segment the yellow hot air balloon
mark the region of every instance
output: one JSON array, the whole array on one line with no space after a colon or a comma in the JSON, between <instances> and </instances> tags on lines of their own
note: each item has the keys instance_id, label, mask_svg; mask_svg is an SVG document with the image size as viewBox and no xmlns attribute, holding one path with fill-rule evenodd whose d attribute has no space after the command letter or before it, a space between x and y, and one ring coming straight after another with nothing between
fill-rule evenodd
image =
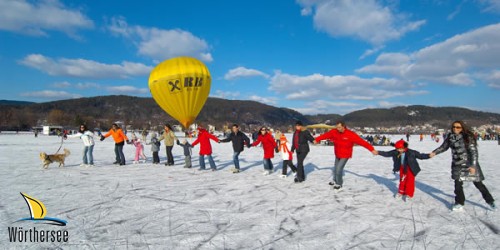
<instances>
[{"instance_id":1,"label":"yellow hot air balloon","mask_svg":"<svg viewBox=\"0 0 500 250\"><path fill-rule=\"evenodd\" d=\"M209 95L211 83L211 77L207 67L202 62L197 59L189 57L178 57L164 61L156 66L152 71L149 78L149 88L153 98L161 108L187 128L192 124L203 107Z\"/></svg>"}]
</instances>

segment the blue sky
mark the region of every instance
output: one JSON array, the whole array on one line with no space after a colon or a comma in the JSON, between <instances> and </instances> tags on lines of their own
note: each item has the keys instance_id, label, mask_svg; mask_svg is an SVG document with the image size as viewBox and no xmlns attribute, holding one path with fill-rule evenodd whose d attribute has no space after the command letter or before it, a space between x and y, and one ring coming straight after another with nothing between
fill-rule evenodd
<instances>
[{"instance_id":1,"label":"blue sky","mask_svg":"<svg viewBox=\"0 0 500 250\"><path fill-rule=\"evenodd\" d=\"M0 99L41 102L73 98L121 94L150 97L147 83L150 70L161 61L178 56L192 56L204 61L212 74L211 96L229 99L253 100L276 106L292 108L305 114L328 113L345 113L366 108L385 108L403 105L457 106L500 113L500 32L500 0L470 0L456 1L434 0L366 0L228 1L187 0L183 1L76 1L48 0L44 1L0 0L0 82L2 89Z\"/></svg>"}]
</instances>

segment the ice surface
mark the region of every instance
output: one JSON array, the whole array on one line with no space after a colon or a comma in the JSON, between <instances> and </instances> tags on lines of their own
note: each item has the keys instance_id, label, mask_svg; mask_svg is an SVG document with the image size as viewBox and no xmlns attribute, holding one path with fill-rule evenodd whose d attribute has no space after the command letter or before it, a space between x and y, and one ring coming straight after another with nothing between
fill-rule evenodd
<instances>
[{"instance_id":1,"label":"ice surface","mask_svg":"<svg viewBox=\"0 0 500 250\"><path fill-rule=\"evenodd\" d=\"M334 161L333 148L328 146L312 146L306 161L307 182L294 185L292 175L285 179L280 178L281 160L278 154L273 160L275 171L272 175L263 176L262 151L260 147L247 149L240 155L241 173L233 174L228 170L233 166L231 143L213 144L215 161L219 171L198 171L198 146L193 151L193 169L183 169L184 160L181 147L174 146L175 166L152 165L150 147L145 145L148 164L132 164L135 148L125 144L126 166L114 166L113 142L110 137L102 143L97 140L94 152L96 168L80 167L83 143L78 139L67 139L62 147L72 150L64 168L57 168L57 164L51 164L47 170L41 168L40 152L54 153L59 146L60 138L40 135L37 139L31 134L1 134L0 135L0 249L23 248L60 247L67 249L149 248L154 249L426 249L500 249L499 227L500 221L499 213L491 211L473 185L467 182L464 187L467 199L464 212L450 212L453 199L453 183L450 177L450 151L431 159L419 161L423 171L417 176L417 186L414 200L408 203L392 198L397 189L398 179L392 172L392 159L374 156L364 148L356 147L353 158L347 163L343 191L333 191L328 184L332 177L331 168ZM47 216L68 220L68 224L64 229L69 231L70 243L8 243L7 226L33 227L33 222L14 222L30 215L27 206L19 192L24 192L42 201L48 210ZM485 183L495 198L499 196L500 172L498 160L500 149L496 141L479 142L480 162L486 177ZM409 147L422 152L429 152L440 145L428 139L418 143L418 136L412 136ZM63 229L56 226L36 224L37 229ZM163 144L160 153L162 163L166 160ZM390 147L376 147L380 150L390 150ZM394 136L393 141L402 137Z\"/></svg>"}]
</instances>

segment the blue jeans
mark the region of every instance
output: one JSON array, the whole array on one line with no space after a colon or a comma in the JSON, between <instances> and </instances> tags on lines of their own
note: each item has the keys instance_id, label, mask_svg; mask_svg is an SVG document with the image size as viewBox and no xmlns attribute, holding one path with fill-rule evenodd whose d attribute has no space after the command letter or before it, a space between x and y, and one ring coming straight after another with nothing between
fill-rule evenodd
<instances>
[{"instance_id":1,"label":"blue jeans","mask_svg":"<svg viewBox=\"0 0 500 250\"><path fill-rule=\"evenodd\" d=\"M205 158L204 160L205 156L204 155L200 155L199 157L199 161L200 169L205 169ZM212 169L216 169L216 166L214 161L211 155L207 155L207 157L209 161L209 163Z\"/></svg>"},{"instance_id":2,"label":"blue jeans","mask_svg":"<svg viewBox=\"0 0 500 250\"><path fill-rule=\"evenodd\" d=\"M239 162L239 158L238 158L241 152L234 152L233 155L233 161L236 169L240 169Z\"/></svg>"},{"instance_id":3,"label":"blue jeans","mask_svg":"<svg viewBox=\"0 0 500 250\"><path fill-rule=\"evenodd\" d=\"M272 171L273 169L273 165L271 161L271 159L264 159L263 162L264 168L265 170L269 170Z\"/></svg>"},{"instance_id":4,"label":"blue jeans","mask_svg":"<svg viewBox=\"0 0 500 250\"><path fill-rule=\"evenodd\" d=\"M125 157L123 153L124 142L120 142L122 143L116 143L115 146L115 158L117 162L124 165L125 163Z\"/></svg>"},{"instance_id":5,"label":"blue jeans","mask_svg":"<svg viewBox=\"0 0 500 250\"><path fill-rule=\"evenodd\" d=\"M94 145L90 145L92 146L84 146L83 153L83 164L88 164L93 165L93 151Z\"/></svg>"},{"instance_id":6,"label":"blue jeans","mask_svg":"<svg viewBox=\"0 0 500 250\"><path fill-rule=\"evenodd\" d=\"M346 164L349 159L347 158L336 158L335 160L334 175L333 174L335 184L342 186L343 184L343 175L344 171L343 171Z\"/></svg>"}]
</instances>

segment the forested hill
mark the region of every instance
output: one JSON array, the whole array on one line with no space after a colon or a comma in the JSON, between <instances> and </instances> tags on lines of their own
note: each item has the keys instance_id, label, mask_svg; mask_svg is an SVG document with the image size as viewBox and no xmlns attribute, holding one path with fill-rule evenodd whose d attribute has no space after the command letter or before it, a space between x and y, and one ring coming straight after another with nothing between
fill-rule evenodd
<instances>
[{"instance_id":1,"label":"forested hill","mask_svg":"<svg viewBox=\"0 0 500 250\"><path fill-rule=\"evenodd\" d=\"M315 123L334 122L340 120L346 121L350 126L373 127L383 126L388 127L429 124L441 127L447 127L454 120L461 119L474 126L486 124L495 124L500 125L500 114L476 111L463 108L451 107L438 107L418 106L398 107L387 109L368 109L356 111L342 116L337 114L304 115L296 111L286 108L280 108L253 101L231 100L216 98L209 98L196 121L220 127L234 123L241 124L244 129L255 128L262 126L270 126L283 129L293 125L296 120L300 120L307 124ZM37 125L46 124L54 124L66 126L75 126L83 122L92 127L108 128L112 122L121 121L136 128L148 128L167 123L177 124L178 123L161 109L152 98L147 98L127 96L101 96L86 98L72 99L41 103L36 103L0 100L0 130L17 129L25 130Z\"/></svg>"}]
</instances>

